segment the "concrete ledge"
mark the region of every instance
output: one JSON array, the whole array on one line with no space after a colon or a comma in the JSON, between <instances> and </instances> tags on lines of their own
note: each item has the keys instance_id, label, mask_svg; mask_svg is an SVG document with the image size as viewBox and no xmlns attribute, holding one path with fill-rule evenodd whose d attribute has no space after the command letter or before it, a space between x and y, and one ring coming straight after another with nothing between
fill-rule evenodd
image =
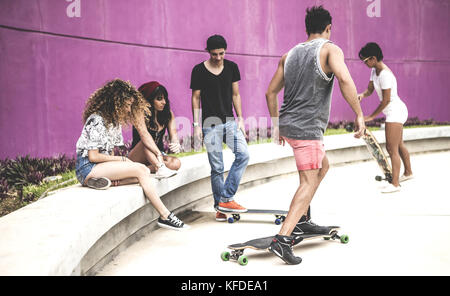
<instances>
[{"instance_id":1,"label":"concrete ledge","mask_svg":"<svg viewBox=\"0 0 450 296\"><path fill-rule=\"evenodd\" d=\"M151 233L159 216L143 195L142 189L137 185L128 185L101 191L75 186L68 188L0 218L0 275L78 275L93 274L119 252L144 235ZM208 202L212 204L210 182L210 168L205 153L181 158L182 166L178 174L174 177L160 181L154 181L158 192L166 206L177 213L186 214L197 202ZM249 145L250 161L241 184L262 180L296 171L291 148L269 144ZM411 153L444 150L450 150L450 127L404 129L404 140ZM325 137L324 141L330 163L334 164L372 159L363 142L350 134ZM229 171L233 158L232 153L227 148L224 152L225 171ZM381 144L385 143L383 130L374 133Z\"/></svg>"}]
</instances>

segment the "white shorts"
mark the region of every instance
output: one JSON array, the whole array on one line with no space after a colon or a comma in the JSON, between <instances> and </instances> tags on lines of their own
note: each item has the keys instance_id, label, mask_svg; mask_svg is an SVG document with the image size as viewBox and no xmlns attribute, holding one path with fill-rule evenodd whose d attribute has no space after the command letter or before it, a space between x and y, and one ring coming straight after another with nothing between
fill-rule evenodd
<instances>
[{"instance_id":1,"label":"white shorts","mask_svg":"<svg viewBox=\"0 0 450 296\"><path fill-rule=\"evenodd\" d=\"M386 116L386 122L396 123L400 123L403 124L407 121L408 117L408 110L405 104L401 101L395 101L390 103L389 103L387 107L383 110L383 112Z\"/></svg>"}]
</instances>

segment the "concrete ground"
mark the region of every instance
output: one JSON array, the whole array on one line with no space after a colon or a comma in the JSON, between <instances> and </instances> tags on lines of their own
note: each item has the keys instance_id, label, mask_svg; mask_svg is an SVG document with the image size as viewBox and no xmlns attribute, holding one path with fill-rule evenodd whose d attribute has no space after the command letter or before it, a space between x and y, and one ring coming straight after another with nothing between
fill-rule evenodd
<instances>
[{"instance_id":1,"label":"concrete ground","mask_svg":"<svg viewBox=\"0 0 450 296\"><path fill-rule=\"evenodd\" d=\"M335 241L325 241L321 239L306 241L294 247L295 255L303 257L303 263L290 267L269 252L246 250L249 264L242 267L235 261L225 262L221 260L220 255L227 245L276 234L281 227L274 224L272 216L245 215L240 221L233 224L215 222L211 202L197 208L190 217L182 217L190 224L191 229L181 232L159 229L133 244L97 273L97 275L241 275L423 275L450 275L450 194L449 185L450 151L412 155L411 159L415 178L404 183L400 192L383 195L380 190L385 183L376 182L373 177L381 172L374 161L370 161L332 167L316 193L312 203L312 216L315 223L322 225L341 225L340 233L349 235L350 239L348 245ZM288 209L292 197L299 183L297 174L291 174L251 188L241 188L236 197L236 201L249 208L271 208Z\"/></svg>"}]
</instances>

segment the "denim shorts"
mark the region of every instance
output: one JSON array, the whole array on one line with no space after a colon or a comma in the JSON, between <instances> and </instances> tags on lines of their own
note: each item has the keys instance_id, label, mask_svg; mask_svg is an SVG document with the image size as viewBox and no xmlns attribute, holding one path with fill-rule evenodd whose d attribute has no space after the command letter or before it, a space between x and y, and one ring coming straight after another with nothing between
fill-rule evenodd
<instances>
[{"instance_id":1,"label":"denim shorts","mask_svg":"<svg viewBox=\"0 0 450 296\"><path fill-rule=\"evenodd\" d=\"M89 161L88 157L82 157L81 154L77 154L76 165L76 176L79 182L83 185L86 178L96 164Z\"/></svg>"}]
</instances>

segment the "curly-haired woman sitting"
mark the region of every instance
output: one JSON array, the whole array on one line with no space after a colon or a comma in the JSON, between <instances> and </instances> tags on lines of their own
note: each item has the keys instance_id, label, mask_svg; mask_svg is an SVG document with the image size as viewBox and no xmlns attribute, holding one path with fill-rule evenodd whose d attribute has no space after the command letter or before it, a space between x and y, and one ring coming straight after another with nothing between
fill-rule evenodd
<instances>
[{"instance_id":1,"label":"curly-haired woman sitting","mask_svg":"<svg viewBox=\"0 0 450 296\"><path fill-rule=\"evenodd\" d=\"M124 156L113 156L113 147L123 145L123 138L120 125L133 124L139 133L145 147L157 155L158 160L162 163L162 155L146 128L144 117L150 113L148 104L139 92L128 82L116 79L109 82L92 94L87 102L83 115L84 126L81 135L76 144L77 159L76 164L76 172L77 178L82 185L97 189L105 189L111 186L111 181L116 185L124 185L138 182L143 189L145 195L161 216L158 220L158 225L165 228L180 230L188 227L165 207L155 190L150 175L150 170L143 164L132 161Z\"/></svg>"}]
</instances>

